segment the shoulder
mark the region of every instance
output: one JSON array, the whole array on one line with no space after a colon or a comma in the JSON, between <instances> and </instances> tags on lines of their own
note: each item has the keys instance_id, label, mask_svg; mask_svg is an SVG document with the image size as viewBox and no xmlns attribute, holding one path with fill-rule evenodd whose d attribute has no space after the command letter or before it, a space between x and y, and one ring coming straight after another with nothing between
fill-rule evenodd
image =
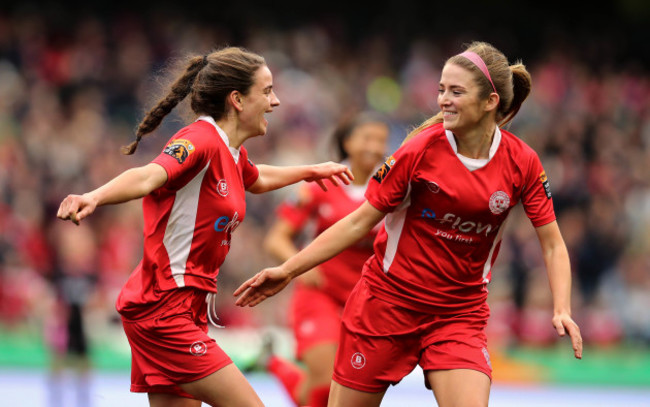
<instances>
[{"instance_id":1,"label":"shoulder","mask_svg":"<svg viewBox=\"0 0 650 407\"><path fill-rule=\"evenodd\" d=\"M403 156L420 156L433 147L443 142L447 142L446 138L446 134L442 123L438 123L430 126L424 129L405 143L396 151L396 155Z\"/></svg>"},{"instance_id":2,"label":"shoulder","mask_svg":"<svg viewBox=\"0 0 650 407\"><path fill-rule=\"evenodd\" d=\"M512 133L508 131L501 129L502 138L502 142L511 157L517 160L529 160L538 157L537 153L527 144L522 140L516 136Z\"/></svg>"}]
</instances>

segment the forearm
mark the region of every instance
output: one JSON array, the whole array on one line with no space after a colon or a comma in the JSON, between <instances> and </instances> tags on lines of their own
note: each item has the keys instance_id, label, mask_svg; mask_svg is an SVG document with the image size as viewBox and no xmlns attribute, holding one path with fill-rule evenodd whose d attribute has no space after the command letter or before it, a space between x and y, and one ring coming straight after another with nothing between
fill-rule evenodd
<instances>
[{"instance_id":1,"label":"forearm","mask_svg":"<svg viewBox=\"0 0 650 407\"><path fill-rule=\"evenodd\" d=\"M571 314L571 273L569 256L565 245L563 244L548 250L544 255L544 258L546 266L551 290L553 298L554 310L554 314L564 313Z\"/></svg>"},{"instance_id":2,"label":"forearm","mask_svg":"<svg viewBox=\"0 0 650 407\"><path fill-rule=\"evenodd\" d=\"M264 241L264 250L280 262L284 262L294 255L299 251L293 242L293 237L289 226L286 221L278 220L271 228Z\"/></svg>"},{"instance_id":3,"label":"forearm","mask_svg":"<svg viewBox=\"0 0 650 407\"><path fill-rule=\"evenodd\" d=\"M102 186L86 194L97 203L97 206L121 203L140 198L148 194L155 189L163 185L166 180L166 173L164 169L156 164L148 164L147 166L129 169Z\"/></svg>"},{"instance_id":4,"label":"forearm","mask_svg":"<svg viewBox=\"0 0 650 407\"><path fill-rule=\"evenodd\" d=\"M313 177L314 173L312 166L307 165L303 166L282 166L258 165L259 175L258 181L249 189L250 192L257 193L262 193L278 189L301 181Z\"/></svg>"},{"instance_id":5,"label":"forearm","mask_svg":"<svg viewBox=\"0 0 650 407\"><path fill-rule=\"evenodd\" d=\"M383 218L384 214L366 202L349 215L339 221L322 233L310 244L288 260L281 266L293 278L335 256L367 235L370 230Z\"/></svg>"}]
</instances>

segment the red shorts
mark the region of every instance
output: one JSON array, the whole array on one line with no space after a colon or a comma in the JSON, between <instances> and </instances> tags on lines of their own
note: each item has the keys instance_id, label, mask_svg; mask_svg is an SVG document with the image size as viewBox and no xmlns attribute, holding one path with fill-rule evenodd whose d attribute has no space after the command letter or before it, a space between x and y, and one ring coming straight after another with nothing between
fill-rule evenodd
<instances>
[{"instance_id":1,"label":"red shorts","mask_svg":"<svg viewBox=\"0 0 650 407\"><path fill-rule=\"evenodd\" d=\"M131 347L132 357L131 392L170 393L189 398L194 398L180 388L179 384L188 383L203 378L233 362L208 334L207 334L205 292L192 289L174 290L173 306L157 316L142 320L133 321L123 318L123 327Z\"/></svg>"},{"instance_id":2,"label":"red shorts","mask_svg":"<svg viewBox=\"0 0 650 407\"><path fill-rule=\"evenodd\" d=\"M485 329L489 315L489 308L486 304L462 314L446 315L428 314L404 308L387 302L371 294L363 278L352 292L344 310L339 347L337 353L333 378L337 383L356 390L368 392L383 392L390 385L396 384L419 364L424 371L458 369L473 369L484 373L491 379L491 365L487 348Z\"/></svg>"},{"instance_id":3,"label":"red shorts","mask_svg":"<svg viewBox=\"0 0 650 407\"><path fill-rule=\"evenodd\" d=\"M304 352L315 345L323 343L338 343L340 334L341 314L343 310L343 306L321 290L307 287L303 285L296 285L290 305L290 320L296 340L296 354L298 358L301 358Z\"/></svg>"}]
</instances>

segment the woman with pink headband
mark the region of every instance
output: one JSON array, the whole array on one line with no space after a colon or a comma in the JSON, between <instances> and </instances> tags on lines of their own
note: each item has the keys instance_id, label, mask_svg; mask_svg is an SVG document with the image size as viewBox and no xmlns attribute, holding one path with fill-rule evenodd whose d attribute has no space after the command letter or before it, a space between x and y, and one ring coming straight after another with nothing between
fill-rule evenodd
<instances>
[{"instance_id":1,"label":"woman with pink headband","mask_svg":"<svg viewBox=\"0 0 650 407\"><path fill-rule=\"evenodd\" d=\"M308 246L278 267L265 269L242 285L235 293L241 306L253 306L279 291L295 277L335 255L362 237L381 220L385 222L374 243L374 255L365 263L362 277L350 295L345 307L330 396L330 406L378 406L388 386L396 384L419 364L424 370L426 387L431 388L440 407L487 406L491 382L491 366L485 330L489 314L487 296L492 267L499 251L505 221L512 207L521 201L526 213L537 232L548 273L554 304L552 323L560 336L570 335L575 358L582 358L582 341L578 325L572 320L570 303L571 279L569 256L555 218L549 182L537 154L516 136L500 127L511 121L530 92L532 79L521 62L510 66L505 55L489 44L475 41L462 53L448 59L442 71L438 92L440 112L412 131L402 145L373 177L365 194L367 201L354 212L329 228Z\"/></svg>"}]
</instances>

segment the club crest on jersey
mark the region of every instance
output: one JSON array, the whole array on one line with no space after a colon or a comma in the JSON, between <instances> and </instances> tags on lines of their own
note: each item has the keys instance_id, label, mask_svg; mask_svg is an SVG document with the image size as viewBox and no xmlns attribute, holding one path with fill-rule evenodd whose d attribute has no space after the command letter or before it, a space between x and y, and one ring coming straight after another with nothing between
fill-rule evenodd
<instances>
[{"instance_id":1,"label":"club crest on jersey","mask_svg":"<svg viewBox=\"0 0 650 407\"><path fill-rule=\"evenodd\" d=\"M190 347L190 353L195 356L202 356L206 354L207 352L207 347L204 342L200 341L195 341Z\"/></svg>"},{"instance_id":2,"label":"club crest on jersey","mask_svg":"<svg viewBox=\"0 0 650 407\"><path fill-rule=\"evenodd\" d=\"M217 184L217 191L221 196L225 197L228 195L228 191L229 192L227 183L225 179L220 179Z\"/></svg>"},{"instance_id":3,"label":"club crest on jersey","mask_svg":"<svg viewBox=\"0 0 650 407\"><path fill-rule=\"evenodd\" d=\"M552 195L551 193L550 186L547 175L546 176L545 171L542 171L539 177L539 179L543 186L547 199L551 199Z\"/></svg>"},{"instance_id":4,"label":"club crest on jersey","mask_svg":"<svg viewBox=\"0 0 650 407\"><path fill-rule=\"evenodd\" d=\"M183 139L172 140L165 148L162 152L171 156L177 160L180 165L195 151L195 148L191 142L187 140Z\"/></svg>"},{"instance_id":5,"label":"club crest on jersey","mask_svg":"<svg viewBox=\"0 0 650 407\"><path fill-rule=\"evenodd\" d=\"M433 193L438 193L440 192L440 188L438 184L435 182L431 181L427 181L427 188Z\"/></svg>"},{"instance_id":6,"label":"club crest on jersey","mask_svg":"<svg viewBox=\"0 0 650 407\"><path fill-rule=\"evenodd\" d=\"M491 196L489 200L489 208L492 213L496 215L501 214L509 208L510 202L510 198L506 192L502 191L495 191Z\"/></svg>"},{"instance_id":7,"label":"club crest on jersey","mask_svg":"<svg viewBox=\"0 0 650 407\"><path fill-rule=\"evenodd\" d=\"M396 161L394 157L390 155L386 160L379 170L373 175L373 178L380 183L381 183L390 170L393 165L394 165Z\"/></svg>"}]
</instances>

